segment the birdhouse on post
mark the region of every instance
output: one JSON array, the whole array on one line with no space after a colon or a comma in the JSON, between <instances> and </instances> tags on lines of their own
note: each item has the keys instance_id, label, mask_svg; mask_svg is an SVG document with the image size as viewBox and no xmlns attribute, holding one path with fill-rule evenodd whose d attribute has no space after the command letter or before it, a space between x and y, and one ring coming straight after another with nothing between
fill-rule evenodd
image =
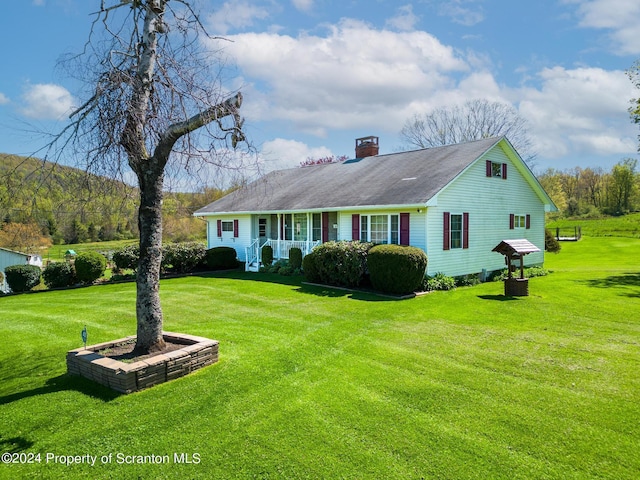
<instances>
[{"instance_id":1,"label":"birdhouse on post","mask_svg":"<svg viewBox=\"0 0 640 480\"><path fill-rule=\"evenodd\" d=\"M540 252L540 249L526 239L519 239L515 240L504 240L498 245L491 250L504 255L506 264L508 269L508 278L504 280L505 296L529 296L528 283L528 278L524 278L524 256L530 253ZM515 278L513 274L519 267L519 277Z\"/></svg>"}]
</instances>

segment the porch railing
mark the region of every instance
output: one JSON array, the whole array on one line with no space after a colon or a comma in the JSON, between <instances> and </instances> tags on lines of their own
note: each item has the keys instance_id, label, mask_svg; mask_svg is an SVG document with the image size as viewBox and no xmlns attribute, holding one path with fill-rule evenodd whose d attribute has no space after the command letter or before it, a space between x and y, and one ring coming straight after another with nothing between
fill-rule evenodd
<instances>
[{"instance_id":1,"label":"porch railing","mask_svg":"<svg viewBox=\"0 0 640 480\"><path fill-rule=\"evenodd\" d=\"M261 245L260 243L260 239L255 239L249 247L246 248L246 265L248 266L255 263L259 265L262 260L262 248L267 245L272 247L274 260L285 259L289 259L289 253L292 248L299 248L302 252L303 257L309 253L310 253L313 248L320 245L321 241L305 241L279 240L269 239Z\"/></svg>"}]
</instances>

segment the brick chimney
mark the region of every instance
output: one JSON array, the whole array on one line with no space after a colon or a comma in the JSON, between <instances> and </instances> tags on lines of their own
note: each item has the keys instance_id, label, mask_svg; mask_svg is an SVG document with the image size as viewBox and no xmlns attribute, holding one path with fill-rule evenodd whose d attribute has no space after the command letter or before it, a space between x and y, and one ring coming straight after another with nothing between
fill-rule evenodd
<instances>
[{"instance_id":1,"label":"brick chimney","mask_svg":"<svg viewBox=\"0 0 640 480\"><path fill-rule=\"evenodd\" d=\"M365 137L356 139L355 158L363 158L378 155L379 149L378 137L374 136Z\"/></svg>"}]
</instances>

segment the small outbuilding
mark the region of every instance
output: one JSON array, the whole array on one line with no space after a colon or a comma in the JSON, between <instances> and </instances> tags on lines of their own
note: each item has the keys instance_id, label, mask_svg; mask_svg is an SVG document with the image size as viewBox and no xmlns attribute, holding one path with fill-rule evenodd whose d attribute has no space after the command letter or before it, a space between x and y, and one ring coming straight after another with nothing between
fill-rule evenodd
<instances>
[{"instance_id":1,"label":"small outbuilding","mask_svg":"<svg viewBox=\"0 0 640 480\"><path fill-rule=\"evenodd\" d=\"M505 296L529 296L528 285L528 278L524 278L524 256L528 254L542 251L536 245L525 239L517 239L513 240L504 240L491 250L505 256L505 260L508 270L508 277L505 281ZM520 272L519 277L515 278L512 273L519 267Z\"/></svg>"},{"instance_id":2,"label":"small outbuilding","mask_svg":"<svg viewBox=\"0 0 640 480\"><path fill-rule=\"evenodd\" d=\"M4 273L6 267L17 265L35 265L41 267L43 264L41 255L23 253L0 247L0 291L7 293L10 291Z\"/></svg>"}]
</instances>

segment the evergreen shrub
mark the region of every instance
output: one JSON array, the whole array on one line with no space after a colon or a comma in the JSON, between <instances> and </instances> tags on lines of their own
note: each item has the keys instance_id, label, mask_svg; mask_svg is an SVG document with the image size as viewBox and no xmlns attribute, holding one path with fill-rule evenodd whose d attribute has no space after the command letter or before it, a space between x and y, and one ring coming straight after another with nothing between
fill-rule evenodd
<instances>
[{"instance_id":1,"label":"evergreen shrub","mask_svg":"<svg viewBox=\"0 0 640 480\"><path fill-rule=\"evenodd\" d=\"M112 256L112 260L116 266L118 270L131 269L136 270L138 266L139 258L139 246L135 244L126 246L114 251Z\"/></svg>"},{"instance_id":2,"label":"evergreen shrub","mask_svg":"<svg viewBox=\"0 0 640 480\"><path fill-rule=\"evenodd\" d=\"M293 270L300 269L302 266L302 260L303 258L301 249L297 247L292 247L289 252L289 264Z\"/></svg>"},{"instance_id":3,"label":"evergreen shrub","mask_svg":"<svg viewBox=\"0 0 640 480\"><path fill-rule=\"evenodd\" d=\"M206 251L206 263L209 268L213 270L233 269L238 267L236 250L232 247L221 246L217 247L214 247Z\"/></svg>"},{"instance_id":4,"label":"evergreen shrub","mask_svg":"<svg viewBox=\"0 0 640 480\"><path fill-rule=\"evenodd\" d=\"M309 254L304 257L303 268L306 277L310 282L349 287L359 286L364 279L366 271L367 253L373 244L365 242L353 241L333 241L319 245ZM307 259L311 254L311 258Z\"/></svg>"},{"instance_id":5,"label":"evergreen shrub","mask_svg":"<svg viewBox=\"0 0 640 480\"><path fill-rule=\"evenodd\" d=\"M545 229L545 250L553 253L557 253L561 250L561 246L559 242L556 237L550 229Z\"/></svg>"},{"instance_id":6,"label":"evergreen shrub","mask_svg":"<svg viewBox=\"0 0 640 480\"><path fill-rule=\"evenodd\" d=\"M268 267L269 265L270 267L273 262L273 250L272 246L268 245L266 245L262 247L261 255L263 265Z\"/></svg>"},{"instance_id":7,"label":"evergreen shrub","mask_svg":"<svg viewBox=\"0 0 640 480\"><path fill-rule=\"evenodd\" d=\"M77 280L83 283L92 283L104 274L106 267L106 257L96 252L88 251L77 254L74 262L76 275Z\"/></svg>"},{"instance_id":8,"label":"evergreen shrub","mask_svg":"<svg viewBox=\"0 0 640 480\"><path fill-rule=\"evenodd\" d=\"M50 289L55 288L61 288L73 285L76 281L74 268L69 262L52 262L45 268L42 274L45 285Z\"/></svg>"},{"instance_id":9,"label":"evergreen shrub","mask_svg":"<svg viewBox=\"0 0 640 480\"><path fill-rule=\"evenodd\" d=\"M427 265L427 257L423 250L416 247L397 245L376 245L368 251L367 262L371 283L374 289L387 293L400 294L407 294L420 289Z\"/></svg>"},{"instance_id":10,"label":"evergreen shrub","mask_svg":"<svg viewBox=\"0 0 640 480\"><path fill-rule=\"evenodd\" d=\"M33 265L14 265L5 268L5 278L11 290L16 293L29 291L40 283L42 271L40 267Z\"/></svg>"},{"instance_id":11,"label":"evergreen shrub","mask_svg":"<svg viewBox=\"0 0 640 480\"><path fill-rule=\"evenodd\" d=\"M163 263L166 268L170 268L179 273L191 272L204 263L206 255L206 248L203 243L195 242L182 242L179 243L163 245L162 249Z\"/></svg>"}]
</instances>

